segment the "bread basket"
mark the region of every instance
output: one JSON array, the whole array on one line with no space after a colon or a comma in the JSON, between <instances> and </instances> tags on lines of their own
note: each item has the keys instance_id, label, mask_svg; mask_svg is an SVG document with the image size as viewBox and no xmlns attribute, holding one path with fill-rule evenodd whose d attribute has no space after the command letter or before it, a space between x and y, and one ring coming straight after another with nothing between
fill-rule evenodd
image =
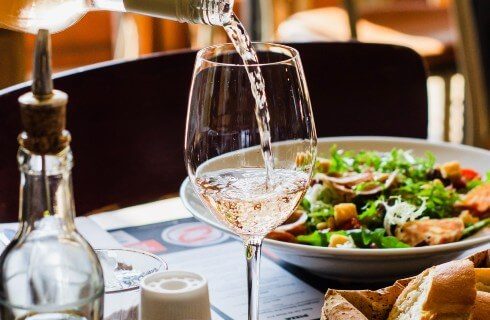
<instances>
[{"instance_id":1,"label":"bread basket","mask_svg":"<svg viewBox=\"0 0 490 320\"><path fill-rule=\"evenodd\" d=\"M328 290L325 296L325 303L322 312L322 320L359 320L363 319L376 320L386 320L395 302L404 289L414 277L396 281L392 286L373 291L369 290L336 290L332 289ZM467 258L478 268L483 268L490 267L490 250L486 250L475 254Z\"/></svg>"}]
</instances>

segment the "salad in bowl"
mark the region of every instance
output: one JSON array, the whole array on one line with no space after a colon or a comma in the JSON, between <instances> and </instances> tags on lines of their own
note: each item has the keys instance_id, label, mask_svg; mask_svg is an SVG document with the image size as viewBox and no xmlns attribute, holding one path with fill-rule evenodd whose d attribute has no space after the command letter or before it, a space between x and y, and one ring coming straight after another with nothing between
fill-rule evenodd
<instances>
[{"instance_id":1,"label":"salad in bowl","mask_svg":"<svg viewBox=\"0 0 490 320\"><path fill-rule=\"evenodd\" d=\"M409 150L395 148L388 152L343 150L334 145L330 147L328 156L317 157L313 175L312 183L300 205L291 217L281 226L267 236L271 239L322 247L375 249L422 247L456 242L469 236L490 225L490 172L483 178L475 169L463 167L458 161L453 161L437 164L435 156L428 151L423 157L417 157ZM311 155L302 153L297 155L296 164L300 168Z\"/></svg>"},{"instance_id":2,"label":"salad in bowl","mask_svg":"<svg viewBox=\"0 0 490 320\"><path fill-rule=\"evenodd\" d=\"M318 154L312 183L301 204L291 218L273 232L264 242L267 252L288 263L329 279L356 282L372 282L389 281L416 274L428 267L470 255L474 252L490 248L490 229L488 225L490 197L490 183L486 173L490 170L490 151L462 145L399 137L370 137L341 137L319 138L317 146ZM188 179L182 185L180 194L185 207L199 220L225 232L229 232L202 203ZM275 152L290 152L290 146L286 143L275 145ZM302 165L302 158L310 155L301 154L297 156L298 168Z\"/></svg>"}]
</instances>

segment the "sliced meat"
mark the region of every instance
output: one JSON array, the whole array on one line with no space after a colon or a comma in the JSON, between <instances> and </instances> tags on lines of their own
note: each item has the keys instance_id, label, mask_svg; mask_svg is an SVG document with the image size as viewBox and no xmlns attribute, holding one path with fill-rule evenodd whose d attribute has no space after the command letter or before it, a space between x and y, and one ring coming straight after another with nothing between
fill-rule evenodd
<instances>
[{"instance_id":1,"label":"sliced meat","mask_svg":"<svg viewBox=\"0 0 490 320\"><path fill-rule=\"evenodd\" d=\"M485 184L477 187L470 191L464 198L462 202L458 203L458 206L475 211L480 214L486 213L490 211L490 182Z\"/></svg>"},{"instance_id":2,"label":"sliced meat","mask_svg":"<svg viewBox=\"0 0 490 320\"><path fill-rule=\"evenodd\" d=\"M280 241L285 242L297 243L296 237L290 233L289 232L275 231L271 231L267 236L267 238Z\"/></svg>"},{"instance_id":3,"label":"sliced meat","mask_svg":"<svg viewBox=\"0 0 490 320\"><path fill-rule=\"evenodd\" d=\"M349 173L341 177L334 177L321 173L317 173L312 180L320 182L324 185L328 186L329 185L333 187L338 193L347 197L354 197L358 195L363 195L365 196L377 194L390 187L396 180L398 169L389 174L385 173L372 172L356 173ZM382 182L382 185L373 184L373 186L364 190L358 191L354 191L356 186L362 183L367 183L370 182Z\"/></svg>"},{"instance_id":4,"label":"sliced meat","mask_svg":"<svg viewBox=\"0 0 490 320\"><path fill-rule=\"evenodd\" d=\"M321 173L317 173L314 178L315 179L320 181L324 181L326 180L336 184L343 185L349 185L349 186L364 182L369 181L373 179L373 174L369 172L364 172L366 173L358 173L342 176L344 177L334 177Z\"/></svg>"},{"instance_id":5,"label":"sliced meat","mask_svg":"<svg viewBox=\"0 0 490 320\"><path fill-rule=\"evenodd\" d=\"M458 241L462 237L462 233L464 229L463 221L459 218L449 218L445 219L433 219L419 220L408 222L399 227L395 230L395 234L398 239L412 246L416 246L425 244L430 245L435 245L454 242Z\"/></svg>"},{"instance_id":6,"label":"sliced meat","mask_svg":"<svg viewBox=\"0 0 490 320\"><path fill-rule=\"evenodd\" d=\"M306 212L302 211L301 215L294 221L287 224L284 224L276 228L274 231L280 232L284 232L289 233L296 236L296 235L305 234L307 230L306 229L306 222L308 218L308 216Z\"/></svg>"}]
</instances>

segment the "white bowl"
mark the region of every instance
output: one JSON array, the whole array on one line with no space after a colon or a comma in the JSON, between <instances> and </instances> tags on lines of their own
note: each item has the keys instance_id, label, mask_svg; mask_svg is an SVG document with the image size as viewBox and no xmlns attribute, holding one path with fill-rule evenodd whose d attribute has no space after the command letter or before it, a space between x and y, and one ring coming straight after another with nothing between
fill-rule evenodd
<instances>
[{"instance_id":1,"label":"white bowl","mask_svg":"<svg viewBox=\"0 0 490 320\"><path fill-rule=\"evenodd\" d=\"M310 271L323 277L356 282L374 282L387 281L416 274L428 267L454 259L467 250L477 246L490 247L490 233L488 228L462 241L434 246L399 249L370 249L318 247L284 242L268 239L263 242L265 246L279 256L282 260ZM393 148L401 148L407 150L413 150L414 154L421 156L427 151L432 152L436 157L438 163L457 160L465 167L471 168L483 174L490 170L490 151L466 146L444 143L433 143L425 140L387 137L338 137L334 138L321 138L318 142L318 154L327 153L332 144L337 144L340 149L353 150L366 150L389 151ZM180 188L180 196L185 206L197 219L226 232L231 233L226 227L222 225L202 203L187 178Z\"/></svg>"}]
</instances>

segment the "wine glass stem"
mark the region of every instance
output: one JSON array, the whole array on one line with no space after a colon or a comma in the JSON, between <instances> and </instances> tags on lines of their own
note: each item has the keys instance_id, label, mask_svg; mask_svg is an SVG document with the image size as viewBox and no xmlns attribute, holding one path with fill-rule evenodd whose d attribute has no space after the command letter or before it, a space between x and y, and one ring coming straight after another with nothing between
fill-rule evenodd
<instances>
[{"instance_id":1,"label":"wine glass stem","mask_svg":"<svg viewBox=\"0 0 490 320\"><path fill-rule=\"evenodd\" d=\"M249 305L248 310L248 320L259 320L259 291L260 269L261 252L262 242L262 238L250 238L245 241L246 251L247 266L248 286L248 301Z\"/></svg>"}]
</instances>

